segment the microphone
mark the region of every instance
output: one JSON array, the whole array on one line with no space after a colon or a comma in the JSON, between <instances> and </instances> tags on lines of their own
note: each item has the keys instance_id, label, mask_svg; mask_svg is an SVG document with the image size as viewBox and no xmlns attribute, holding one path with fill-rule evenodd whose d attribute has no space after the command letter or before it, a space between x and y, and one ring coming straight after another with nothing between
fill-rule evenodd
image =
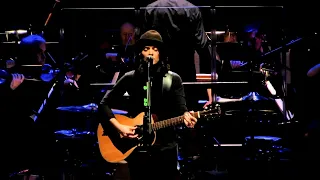
<instances>
[{"instance_id":1,"label":"microphone","mask_svg":"<svg viewBox=\"0 0 320 180\"><path fill-rule=\"evenodd\" d=\"M147 60L146 58L147 62L148 69L150 69L153 64L153 57L151 56L147 56Z\"/></svg>"},{"instance_id":2,"label":"microphone","mask_svg":"<svg viewBox=\"0 0 320 180\"><path fill-rule=\"evenodd\" d=\"M151 56L147 56L147 59L146 59L148 63L149 63L153 64L153 57Z\"/></svg>"}]
</instances>

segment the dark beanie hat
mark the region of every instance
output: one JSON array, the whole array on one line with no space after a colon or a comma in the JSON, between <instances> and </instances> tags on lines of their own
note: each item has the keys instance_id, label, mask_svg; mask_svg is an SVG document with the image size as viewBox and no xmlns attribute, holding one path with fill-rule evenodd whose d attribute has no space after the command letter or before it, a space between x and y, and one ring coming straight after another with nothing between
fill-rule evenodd
<instances>
[{"instance_id":1,"label":"dark beanie hat","mask_svg":"<svg viewBox=\"0 0 320 180\"><path fill-rule=\"evenodd\" d=\"M155 46L160 49L162 48L163 44L162 35L161 37L160 33L154 30L150 30L141 35L140 39L137 42L137 50L138 52L142 51L142 49L146 46Z\"/></svg>"}]
</instances>

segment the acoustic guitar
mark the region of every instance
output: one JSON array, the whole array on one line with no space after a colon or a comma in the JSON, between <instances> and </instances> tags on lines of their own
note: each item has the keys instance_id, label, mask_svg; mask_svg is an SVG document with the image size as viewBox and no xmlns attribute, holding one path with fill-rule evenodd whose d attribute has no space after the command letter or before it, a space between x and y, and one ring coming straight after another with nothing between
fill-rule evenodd
<instances>
[{"instance_id":1,"label":"acoustic guitar","mask_svg":"<svg viewBox=\"0 0 320 180\"><path fill-rule=\"evenodd\" d=\"M118 122L124 125L133 126L137 126L136 133L138 134L138 138L131 139L129 138L122 138L115 128L111 127L107 129L103 129L101 124L98 125L97 133L99 145L100 152L103 158L107 161L111 163L116 163L124 160L139 146L143 145L142 141L143 139L142 131L144 115L144 111L134 118L130 118L123 115L116 114L115 116ZM183 115L178 117L177 117L157 122L155 122L156 117L151 118L152 122L151 124L152 132L152 138L150 138L150 144L153 145L156 140L156 131L160 129L175 126L184 124L184 120ZM213 109L210 107L203 111L194 112L192 115L198 119L204 117L204 119L215 116L220 114L220 109L217 104Z\"/></svg>"}]
</instances>

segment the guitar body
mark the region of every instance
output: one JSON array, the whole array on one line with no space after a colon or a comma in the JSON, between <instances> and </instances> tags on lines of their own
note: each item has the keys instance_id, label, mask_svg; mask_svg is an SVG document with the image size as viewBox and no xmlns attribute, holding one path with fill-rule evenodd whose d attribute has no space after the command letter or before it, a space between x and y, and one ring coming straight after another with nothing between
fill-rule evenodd
<instances>
[{"instance_id":1,"label":"guitar body","mask_svg":"<svg viewBox=\"0 0 320 180\"><path fill-rule=\"evenodd\" d=\"M122 138L115 128L112 127L104 130L101 124L99 124L97 131L97 135L98 139L100 152L103 158L107 161L111 163L116 163L122 161L128 157L137 147L142 145L141 136L139 136L139 138L132 139L128 138ZM116 118L119 123L124 125L133 126L141 126L143 125L144 113L141 113L134 118L130 118L123 115L115 115ZM153 133L153 137L151 138L151 142L152 146L155 143L156 139L156 134L154 130ZM152 123L154 123L153 118L152 119Z\"/></svg>"}]
</instances>

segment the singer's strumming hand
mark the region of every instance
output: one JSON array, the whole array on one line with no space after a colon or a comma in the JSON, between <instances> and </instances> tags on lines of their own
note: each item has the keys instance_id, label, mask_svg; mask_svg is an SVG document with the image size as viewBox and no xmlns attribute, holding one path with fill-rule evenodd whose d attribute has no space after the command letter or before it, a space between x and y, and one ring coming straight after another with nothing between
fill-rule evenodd
<instances>
[{"instance_id":1,"label":"singer's strumming hand","mask_svg":"<svg viewBox=\"0 0 320 180\"><path fill-rule=\"evenodd\" d=\"M118 125L118 130L121 136L125 138L137 138L138 136L138 134L135 134L135 129L138 127L134 127L125 125L120 125L119 127Z\"/></svg>"}]
</instances>

